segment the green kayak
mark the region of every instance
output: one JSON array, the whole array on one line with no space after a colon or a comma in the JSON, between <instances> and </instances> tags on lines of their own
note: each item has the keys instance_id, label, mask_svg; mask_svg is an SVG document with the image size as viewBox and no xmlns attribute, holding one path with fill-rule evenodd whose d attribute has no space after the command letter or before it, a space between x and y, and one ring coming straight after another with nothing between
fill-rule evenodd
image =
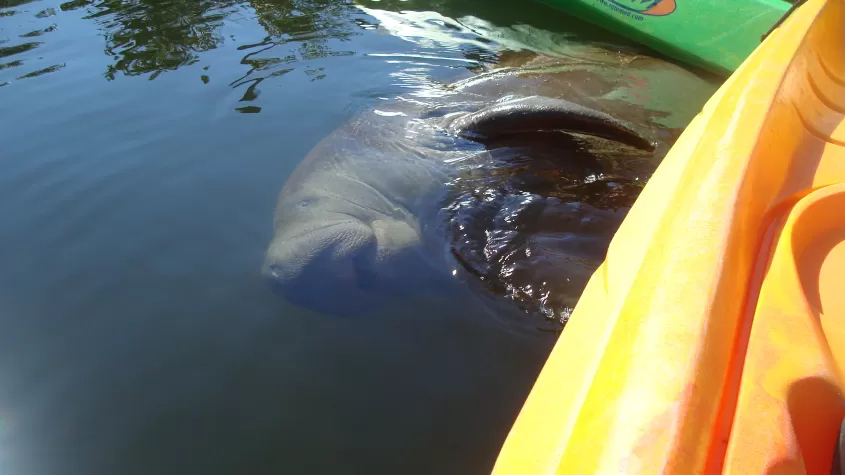
<instances>
[{"instance_id":1,"label":"green kayak","mask_svg":"<svg viewBox=\"0 0 845 475\"><path fill-rule=\"evenodd\" d=\"M673 58L724 75L732 73L761 42L761 37L784 16L791 6L789 2L781 0L540 0L546 3L570 13L585 20L618 33Z\"/></svg>"}]
</instances>

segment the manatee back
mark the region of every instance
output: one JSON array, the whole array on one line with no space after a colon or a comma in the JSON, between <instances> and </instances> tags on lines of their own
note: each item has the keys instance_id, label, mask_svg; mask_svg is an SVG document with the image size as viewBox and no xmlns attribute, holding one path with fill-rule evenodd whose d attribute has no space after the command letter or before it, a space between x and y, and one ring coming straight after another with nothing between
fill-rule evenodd
<instances>
[{"instance_id":1,"label":"manatee back","mask_svg":"<svg viewBox=\"0 0 845 475\"><path fill-rule=\"evenodd\" d=\"M618 52L596 47L582 47L577 57L529 56L519 55L517 60L454 84L455 90L493 99L510 95L523 96L535 95L566 100L609 114L624 122L641 125L643 129L682 129L695 115L703 102L714 93L720 82L718 78L689 70L665 60L635 52Z\"/></svg>"}]
</instances>

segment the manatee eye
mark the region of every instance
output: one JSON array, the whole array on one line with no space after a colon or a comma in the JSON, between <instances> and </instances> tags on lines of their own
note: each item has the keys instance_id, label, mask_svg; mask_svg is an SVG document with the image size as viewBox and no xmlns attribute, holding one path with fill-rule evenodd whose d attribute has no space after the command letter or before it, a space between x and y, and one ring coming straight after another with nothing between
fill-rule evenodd
<instances>
[{"instance_id":1,"label":"manatee eye","mask_svg":"<svg viewBox=\"0 0 845 475\"><path fill-rule=\"evenodd\" d=\"M303 208L307 207L311 203L311 199L307 199L307 198L298 202L297 205L299 208Z\"/></svg>"}]
</instances>

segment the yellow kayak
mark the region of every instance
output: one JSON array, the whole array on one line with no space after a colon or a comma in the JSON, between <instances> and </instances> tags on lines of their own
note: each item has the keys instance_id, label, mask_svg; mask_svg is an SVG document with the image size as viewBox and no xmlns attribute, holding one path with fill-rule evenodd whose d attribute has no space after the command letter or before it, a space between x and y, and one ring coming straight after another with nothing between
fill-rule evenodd
<instances>
[{"instance_id":1,"label":"yellow kayak","mask_svg":"<svg viewBox=\"0 0 845 475\"><path fill-rule=\"evenodd\" d=\"M632 473L827 474L840 469L839 436L844 413L842 369L845 365L845 92L845 0L808 0L768 37L716 93L682 135L645 188L613 240L604 263L593 276L505 442L494 469L495 474L605 474Z\"/></svg>"}]
</instances>

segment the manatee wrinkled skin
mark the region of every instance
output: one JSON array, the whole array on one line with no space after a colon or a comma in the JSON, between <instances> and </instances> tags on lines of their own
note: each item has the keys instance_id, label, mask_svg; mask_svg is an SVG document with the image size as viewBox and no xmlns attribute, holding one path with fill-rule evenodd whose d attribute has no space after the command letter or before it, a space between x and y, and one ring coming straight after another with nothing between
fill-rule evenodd
<instances>
[{"instance_id":1,"label":"manatee wrinkled skin","mask_svg":"<svg viewBox=\"0 0 845 475\"><path fill-rule=\"evenodd\" d=\"M445 87L427 97L407 96L385 103L350 120L317 144L285 183L276 206L275 233L267 251L263 272L290 301L326 312L342 313L382 292L411 290L453 275L458 267L477 277L496 293L524 301L535 301L550 316L565 309L550 309L549 294L560 288L565 295L560 305L572 305L590 273L597 265L632 199L606 207L599 202L614 189L630 190L625 181L609 179L596 148L615 154L649 156L655 140L646 127L637 130L599 109L611 109L594 98L570 96L566 69L549 70L549 60L543 57L540 67L505 68ZM604 187L595 203L584 202L584 186Z\"/></svg>"}]
</instances>

